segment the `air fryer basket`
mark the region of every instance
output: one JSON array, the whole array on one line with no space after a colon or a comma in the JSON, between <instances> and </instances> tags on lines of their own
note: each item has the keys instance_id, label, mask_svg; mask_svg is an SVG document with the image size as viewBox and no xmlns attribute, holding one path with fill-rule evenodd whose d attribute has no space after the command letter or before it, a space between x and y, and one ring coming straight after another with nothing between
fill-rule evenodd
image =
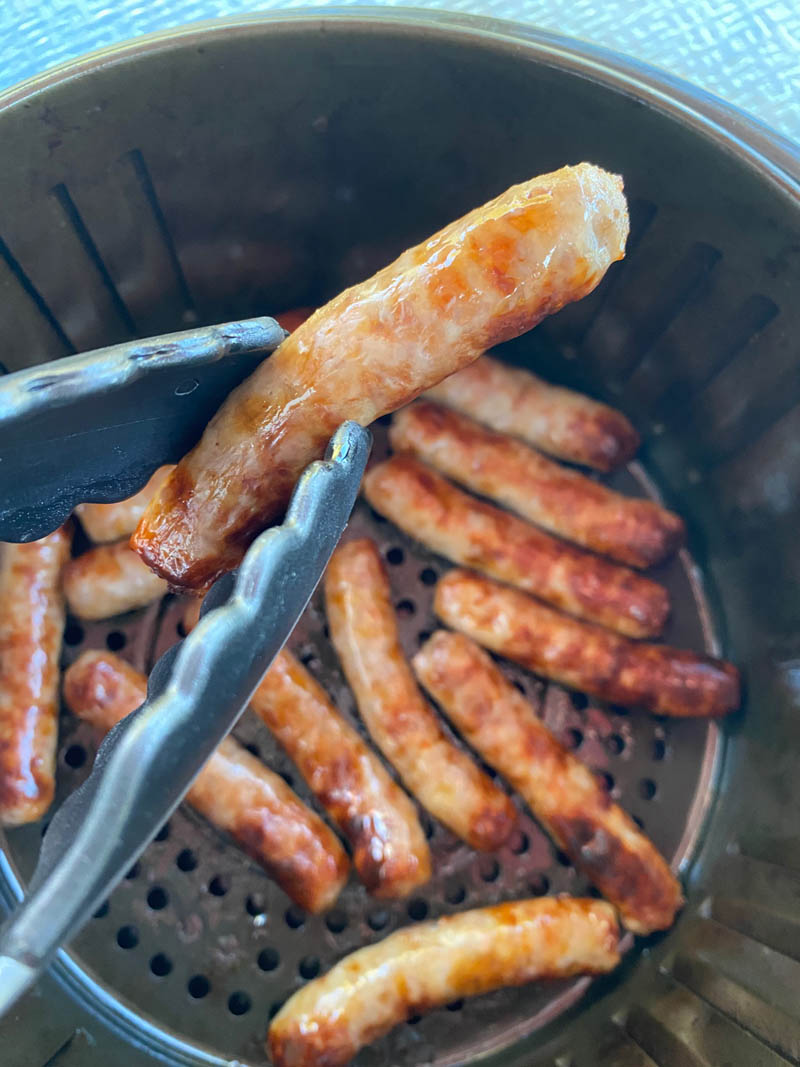
<instances>
[{"instance_id":1,"label":"air fryer basket","mask_svg":"<svg viewBox=\"0 0 800 1067\"><path fill-rule=\"evenodd\" d=\"M412 1021L358 1058L359 1065L489 1063L567 1067L774 1065L800 1061L800 852L795 743L800 705L796 530L800 506L800 378L795 363L800 324L800 165L790 152L720 110L717 128L642 74L605 56L502 23L417 14L291 16L185 31L107 53L7 96L0 111L0 342L8 370L139 335L317 303L367 274L449 219L529 175L585 158L624 174L633 223L628 255L596 293L507 347L504 357L622 406L643 433L642 460L614 480L625 491L660 494L690 521L690 551L662 571L676 604L670 640L725 653L745 670L747 706L722 725L660 720L596 706L509 668L552 725L595 768L668 856L682 860L688 906L672 933L631 948L620 971L609 979L503 992ZM530 819L499 855L479 858L431 823L437 873L430 887L401 905L377 904L353 884L328 916L305 917L244 857L200 819L181 809L14 1019L0 1021L3 1061L11 1066L123 1064L264 1064L263 1039L270 1014L289 993L347 951L413 920L514 896L582 888ZM352 525L384 546L408 651L432 625L431 584L444 565L361 506ZM118 649L143 669L177 636L182 604L166 605L100 625L67 626L65 663L92 645ZM329 648L318 598L300 624L292 643L349 715L354 709ZM94 742L87 729L64 715L59 762L60 798L85 777ZM34 866L41 825L8 832L0 889L7 902ZM304 791L289 763L274 750L264 729L245 717L236 732Z\"/></svg>"}]
</instances>

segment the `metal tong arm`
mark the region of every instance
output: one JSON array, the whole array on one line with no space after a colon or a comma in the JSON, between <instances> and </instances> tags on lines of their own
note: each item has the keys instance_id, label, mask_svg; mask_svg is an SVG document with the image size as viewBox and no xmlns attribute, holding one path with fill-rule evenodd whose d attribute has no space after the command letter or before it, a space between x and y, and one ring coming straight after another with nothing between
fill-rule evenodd
<instances>
[{"instance_id":1,"label":"metal tong arm","mask_svg":"<svg viewBox=\"0 0 800 1067\"><path fill-rule=\"evenodd\" d=\"M310 465L297 484L284 524L264 532L251 546L237 574L220 578L205 599L201 621L188 637L161 657L149 678L147 702L111 730L99 750L90 777L61 807L48 828L27 898L0 931L0 1014L30 985L57 948L83 925L174 810L204 763L234 723L302 613L344 529L357 496L371 441L370 432L353 423L345 423L332 438L327 459Z\"/></svg>"},{"instance_id":2,"label":"metal tong arm","mask_svg":"<svg viewBox=\"0 0 800 1067\"><path fill-rule=\"evenodd\" d=\"M287 335L272 318L256 318L134 341L18 371L0 378L0 541L28 541L42 537L64 522L76 504L85 501L108 502L120 500L139 490L159 465L178 460L195 444L222 401Z\"/></svg>"}]
</instances>

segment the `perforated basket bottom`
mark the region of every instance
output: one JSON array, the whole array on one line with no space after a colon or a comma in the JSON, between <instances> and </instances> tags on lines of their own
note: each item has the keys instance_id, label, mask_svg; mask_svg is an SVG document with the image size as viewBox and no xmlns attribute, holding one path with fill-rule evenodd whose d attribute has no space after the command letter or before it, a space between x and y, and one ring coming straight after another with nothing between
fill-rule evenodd
<instances>
[{"instance_id":1,"label":"perforated basket bottom","mask_svg":"<svg viewBox=\"0 0 800 1067\"><path fill-rule=\"evenodd\" d=\"M217 1055L256 1065L265 1063L264 1041L269 1019L292 992L352 950L413 921L532 894L586 891L586 886L516 800L521 810L519 828L509 843L494 855L478 855L424 815L436 866L432 882L411 899L393 904L374 901L352 880L332 912L316 917L305 915L225 837L186 807L179 809L74 944L75 957L123 1003L148 1020ZM539 709L548 726L606 780L609 789L675 864L688 862L711 792L718 728L704 721L673 721L601 706L504 663L508 675ZM459 1063L509 1045L565 1009L582 995L589 982L580 980L501 991L413 1019L359 1055L361 1066ZM370 535L381 544L391 578L404 646L411 654L437 625L430 607L436 578L449 566L378 517L361 501L346 536ZM179 637L183 602L169 597L159 606L100 624L68 623L64 659L66 665L87 648L109 647L143 670ZM675 606L665 639L678 645L714 651L714 640L695 569L686 555L661 568L656 577L668 586ZM317 593L289 643L327 689L343 713L356 722L355 708L328 640L321 598ZM97 742L90 729L64 711L61 723L57 803L86 778ZM265 727L248 711L235 730L235 735L283 776L307 802L311 797L291 763L276 747ZM19 829L8 834L12 857L24 879L31 873L44 824ZM640 495L650 490L644 473L634 465L609 481L617 489ZM376 425L375 457L386 453L385 429Z\"/></svg>"}]
</instances>

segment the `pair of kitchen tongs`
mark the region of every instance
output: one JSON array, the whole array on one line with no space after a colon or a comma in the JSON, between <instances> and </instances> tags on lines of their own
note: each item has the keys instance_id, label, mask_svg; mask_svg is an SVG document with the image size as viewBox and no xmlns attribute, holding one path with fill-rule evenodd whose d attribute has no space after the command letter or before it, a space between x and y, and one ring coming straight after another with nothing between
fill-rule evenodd
<instances>
[{"instance_id":1,"label":"pair of kitchen tongs","mask_svg":"<svg viewBox=\"0 0 800 1067\"><path fill-rule=\"evenodd\" d=\"M266 530L251 546L237 572L221 577L204 598L200 621L191 634L161 657L150 674L146 703L111 730L99 748L89 779L59 807L44 836L38 863L24 899L0 931L0 1015L30 987L58 949L78 931L123 876L182 799L200 769L235 722L304 610L346 525L356 499L371 444L370 431L348 421L332 437L325 459L311 464L298 481L283 525ZM114 502L139 490L159 465L176 460L193 445L221 401L286 335L273 319L261 318L128 343L11 374L0 380L0 541L29 541L56 529L80 501Z\"/></svg>"}]
</instances>

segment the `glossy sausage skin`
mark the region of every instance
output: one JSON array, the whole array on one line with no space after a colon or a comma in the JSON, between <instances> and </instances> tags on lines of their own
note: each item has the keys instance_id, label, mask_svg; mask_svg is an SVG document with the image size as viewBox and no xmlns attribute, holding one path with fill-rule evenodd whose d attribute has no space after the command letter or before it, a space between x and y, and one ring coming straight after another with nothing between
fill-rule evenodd
<instances>
[{"instance_id":1,"label":"glossy sausage skin","mask_svg":"<svg viewBox=\"0 0 800 1067\"><path fill-rule=\"evenodd\" d=\"M578 472L549 459L515 438L494 432L458 412L429 401L418 401L395 414L390 431L390 441L395 452L408 452L469 489L493 499L532 522L580 546L635 567L646 568L667 558L682 544L686 533L682 519L651 501L628 497L613 491Z\"/></svg>"},{"instance_id":2,"label":"glossy sausage skin","mask_svg":"<svg viewBox=\"0 0 800 1067\"><path fill-rule=\"evenodd\" d=\"M62 570L70 556L71 527L65 526L35 543L0 545L0 823L13 826L38 820L49 809L54 793L58 714L59 662L64 624L64 603L61 585Z\"/></svg>"},{"instance_id":3,"label":"glossy sausage skin","mask_svg":"<svg viewBox=\"0 0 800 1067\"><path fill-rule=\"evenodd\" d=\"M64 589L70 612L83 620L104 619L146 606L167 593L167 583L152 572L129 547L125 540L111 545L98 545L70 561L64 571Z\"/></svg>"},{"instance_id":4,"label":"glossy sausage skin","mask_svg":"<svg viewBox=\"0 0 800 1067\"><path fill-rule=\"evenodd\" d=\"M533 709L480 647L463 635L438 630L415 655L413 665L419 679L467 741L519 793L559 847L618 910L625 925L639 935L670 927L682 902L681 888L662 856L583 763L565 749L536 715Z\"/></svg>"},{"instance_id":5,"label":"glossy sausage skin","mask_svg":"<svg viewBox=\"0 0 800 1067\"><path fill-rule=\"evenodd\" d=\"M229 736L223 740L198 777L187 795L188 802L211 822L231 835L240 847L260 864L294 902L310 913L319 913L331 907L343 889L348 877L349 861L337 837L317 815L307 807L279 775L275 774Z\"/></svg>"},{"instance_id":6,"label":"glossy sausage skin","mask_svg":"<svg viewBox=\"0 0 800 1067\"><path fill-rule=\"evenodd\" d=\"M442 621L485 647L541 675L614 704L643 708L657 714L680 717L721 716L737 708L740 700L739 672L731 664L686 650L630 640L551 609L522 593L465 570L452 570L438 582L433 607Z\"/></svg>"},{"instance_id":7,"label":"glossy sausage skin","mask_svg":"<svg viewBox=\"0 0 800 1067\"><path fill-rule=\"evenodd\" d=\"M138 493L121 501L107 504L97 503L81 503L74 509L88 537L95 543L110 543L129 536L136 528L146 507L174 468L174 465L165 465L156 470L147 483Z\"/></svg>"},{"instance_id":8,"label":"glossy sausage skin","mask_svg":"<svg viewBox=\"0 0 800 1067\"><path fill-rule=\"evenodd\" d=\"M414 805L351 725L341 716L320 685L289 651L280 652L249 702L252 710L267 726L296 765L313 794L350 843L356 874L371 893L378 898L402 898L431 877L431 855ZM182 621L187 634L196 625L202 601L198 597L188 604Z\"/></svg>"},{"instance_id":9,"label":"glossy sausage skin","mask_svg":"<svg viewBox=\"0 0 800 1067\"><path fill-rule=\"evenodd\" d=\"M627 208L620 179L588 164L580 164L520 184L450 225L367 280L346 291L311 316L228 398L196 447L181 463L147 510L133 538L133 546L152 567L175 586L205 588L222 572L237 565L254 536L282 515L299 474L311 460L321 457L332 433L346 418L367 425L478 357L487 347L523 333L549 314L593 290L612 262L623 257L628 230Z\"/></svg>"},{"instance_id":10,"label":"glossy sausage skin","mask_svg":"<svg viewBox=\"0 0 800 1067\"><path fill-rule=\"evenodd\" d=\"M200 772L185 799L212 824L229 833L239 846L262 866L296 904L312 913L331 907L347 880L348 861L337 838L322 820L302 803L286 783L230 737L224 739ZM146 700L146 678L111 652L87 651L64 674L64 699L72 712L104 733Z\"/></svg>"},{"instance_id":11,"label":"glossy sausage skin","mask_svg":"<svg viewBox=\"0 0 800 1067\"><path fill-rule=\"evenodd\" d=\"M377 756L369 749L352 726L344 720L315 679L289 652L280 652L250 702L252 710L263 720L293 761L321 805L350 843L355 871L368 890L378 897L401 898L429 879L431 872L430 852L413 803L391 777Z\"/></svg>"},{"instance_id":12,"label":"glossy sausage skin","mask_svg":"<svg viewBox=\"0 0 800 1067\"><path fill-rule=\"evenodd\" d=\"M343 1067L359 1050L414 1014L424 1013L456 999L533 981L609 972L619 963L617 922L613 909L605 902L587 899L542 897L478 909L401 929L383 940L346 956L325 975L307 984L290 998L276 1016L269 1029L268 1048L273 1067Z\"/></svg>"},{"instance_id":13,"label":"glossy sausage skin","mask_svg":"<svg viewBox=\"0 0 800 1067\"><path fill-rule=\"evenodd\" d=\"M466 493L408 454L399 454L367 471L362 490L372 507L429 548L459 564L473 568L522 589L566 611L637 638L660 633L669 612L669 597L664 587L630 570L557 539L503 510Z\"/></svg>"},{"instance_id":14,"label":"glossy sausage skin","mask_svg":"<svg viewBox=\"0 0 800 1067\"><path fill-rule=\"evenodd\" d=\"M342 717L319 684L289 651L280 652L249 702L252 710L261 718L296 765L313 794L350 843L355 871L370 893L379 898L402 898L431 877L431 855L414 805L349 723ZM182 621L187 634L196 625L201 603L198 597L188 604Z\"/></svg>"},{"instance_id":15,"label":"glossy sausage skin","mask_svg":"<svg viewBox=\"0 0 800 1067\"><path fill-rule=\"evenodd\" d=\"M484 356L428 390L428 397L470 416L494 430L521 438L550 455L606 472L623 465L635 455L640 442L637 432L623 414L580 393L549 384L526 370L509 366L489 356Z\"/></svg>"},{"instance_id":16,"label":"glossy sausage skin","mask_svg":"<svg viewBox=\"0 0 800 1067\"><path fill-rule=\"evenodd\" d=\"M331 638L370 735L410 791L428 811L476 849L495 850L510 836L517 813L509 797L479 768L472 758L449 740L435 714L420 691L400 645L389 583L375 543L363 538L340 546L332 557L325 575L325 600Z\"/></svg>"}]
</instances>

